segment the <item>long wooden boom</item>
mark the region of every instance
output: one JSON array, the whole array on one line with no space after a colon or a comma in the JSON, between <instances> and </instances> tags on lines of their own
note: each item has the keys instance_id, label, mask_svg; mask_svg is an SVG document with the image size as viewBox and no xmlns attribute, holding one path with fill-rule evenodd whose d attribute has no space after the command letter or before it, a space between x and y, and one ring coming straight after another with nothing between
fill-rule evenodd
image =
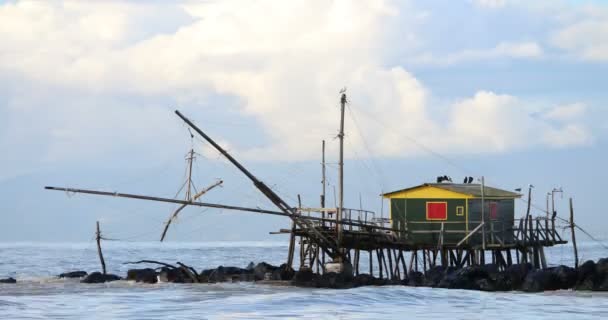
<instances>
[{"instance_id":1,"label":"long wooden boom","mask_svg":"<svg viewBox=\"0 0 608 320\"><path fill-rule=\"evenodd\" d=\"M77 193L125 198L144 200L160 202L203 207L239 211L258 213L282 216L291 217L291 215L283 212L256 208L209 203L174 199L158 197L124 193L93 190L72 188L47 186L46 185L45 190L61 191L71 193ZM366 228L391 231L399 231L391 228L372 225L355 221L350 221L342 221L343 224ZM335 219L325 219L317 217L303 216L299 216L299 218L312 221L329 222L335 222Z\"/></svg>"}]
</instances>

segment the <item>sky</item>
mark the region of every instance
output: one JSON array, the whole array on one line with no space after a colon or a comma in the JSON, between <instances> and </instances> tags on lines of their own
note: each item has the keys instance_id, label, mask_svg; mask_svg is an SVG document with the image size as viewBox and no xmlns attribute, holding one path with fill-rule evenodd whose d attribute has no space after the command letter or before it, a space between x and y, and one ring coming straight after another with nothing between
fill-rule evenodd
<instances>
[{"instance_id":1,"label":"sky","mask_svg":"<svg viewBox=\"0 0 608 320\"><path fill-rule=\"evenodd\" d=\"M158 240L164 222L176 207L157 203L43 191L45 185L85 188L180 198L178 191L185 180L185 154L193 147L198 154L194 167L194 181L199 190L221 178L225 184L203 196L202 201L266 208L273 207L240 173L198 137L191 139L185 124L172 112L178 108L291 204L296 206L299 193L304 206L318 207L321 184L321 140L327 140L328 202L333 203L336 184L340 89L347 89L345 189L346 207L370 209L385 217L389 213L378 194L435 180L438 175L449 175L459 182L464 176L485 177L487 184L509 190L533 186L533 214L543 214L547 192L560 187L565 191L554 198L559 216L568 217L567 200L573 198L578 224L598 237L607 237L602 185L608 178L604 160L608 155L608 4L603 1L536 0L328 1L319 0L269 1L0 1L0 215L0 241L90 241L97 219L108 237L124 240ZM285 240L268 233L291 225L287 218L188 207L169 231L169 241ZM518 200L516 216L523 216L526 202Z\"/></svg>"}]
</instances>

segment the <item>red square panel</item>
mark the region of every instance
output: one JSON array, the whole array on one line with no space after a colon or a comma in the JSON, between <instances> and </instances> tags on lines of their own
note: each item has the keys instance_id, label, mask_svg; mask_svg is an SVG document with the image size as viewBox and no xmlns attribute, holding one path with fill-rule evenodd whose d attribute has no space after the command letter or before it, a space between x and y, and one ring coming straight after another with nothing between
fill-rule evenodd
<instances>
[{"instance_id":1,"label":"red square panel","mask_svg":"<svg viewBox=\"0 0 608 320\"><path fill-rule=\"evenodd\" d=\"M427 215L426 213L427 220L447 220L447 202L428 202L426 203Z\"/></svg>"},{"instance_id":2,"label":"red square panel","mask_svg":"<svg viewBox=\"0 0 608 320\"><path fill-rule=\"evenodd\" d=\"M489 215L490 219L494 220L498 219L498 204L495 202L490 202L489 205Z\"/></svg>"}]
</instances>

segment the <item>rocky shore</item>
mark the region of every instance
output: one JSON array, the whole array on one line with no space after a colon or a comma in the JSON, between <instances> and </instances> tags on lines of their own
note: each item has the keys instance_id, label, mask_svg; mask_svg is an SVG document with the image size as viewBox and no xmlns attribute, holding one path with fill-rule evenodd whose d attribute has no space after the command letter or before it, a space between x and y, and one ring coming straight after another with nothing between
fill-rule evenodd
<instances>
[{"instance_id":1,"label":"rocky shore","mask_svg":"<svg viewBox=\"0 0 608 320\"><path fill-rule=\"evenodd\" d=\"M401 285L417 287L476 290L492 292L499 291L513 291L538 292L568 289L590 291L608 291L608 257L596 261L589 260L576 269L566 266L559 266L535 271L530 264L512 265L505 270L499 271L497 266L492 264L466 267L461 269L436 267L423 272L410 272L406 279L380 279L366 274L352 275L340 273L317 274L308 269L294 271L285 264L277 267L264 262L256 264L250 263L246 268L220 266L198 272L193 268L178 262L176 266L159 262L146 260L137 262L162 265L157 268L139 268L129 269L125 277L97 272L73 271L60 274L58 278L80 278L82 283L102 283L120 280L125 280L151 284L160 282L183 283L253 282L270 283L281 283L300 287L346 289L365 286ZM16 283L15 278L0 279L0 283Z\"/></svg>"}]
</instances>

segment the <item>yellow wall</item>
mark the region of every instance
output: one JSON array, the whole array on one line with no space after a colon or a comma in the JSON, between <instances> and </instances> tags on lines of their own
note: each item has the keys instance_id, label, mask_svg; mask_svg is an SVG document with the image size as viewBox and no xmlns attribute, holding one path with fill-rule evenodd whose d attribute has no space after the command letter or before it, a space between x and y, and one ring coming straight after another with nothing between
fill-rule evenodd
<instances>
[{"instance_id":1,"label":"yellow wall","mask_svg":"<svg viewBox=\"0 0 608 320\"><path fill-rule=\"evenodd\" d=\"M426 199L470 199L475 197L469 195L455 192L431 186L423 186L416 188L394 193L389 195L385 195L385 198L394 199L398 198L413 199L419 198Z\"/></svg>"}]
</instances>

